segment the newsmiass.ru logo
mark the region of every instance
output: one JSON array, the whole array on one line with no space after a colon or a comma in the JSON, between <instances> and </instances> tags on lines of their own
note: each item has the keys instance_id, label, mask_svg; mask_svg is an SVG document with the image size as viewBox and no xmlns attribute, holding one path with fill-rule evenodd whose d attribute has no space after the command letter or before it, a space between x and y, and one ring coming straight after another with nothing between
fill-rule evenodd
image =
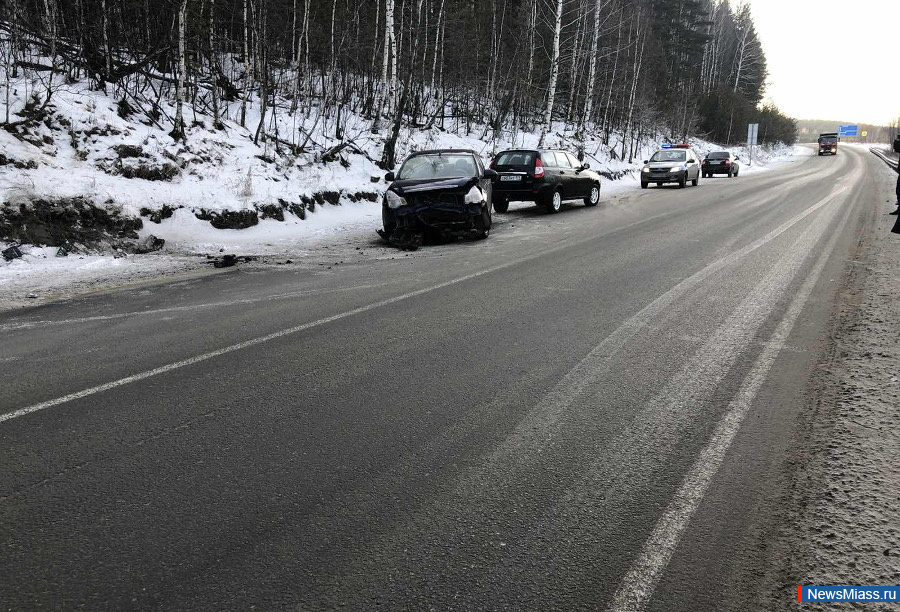
<instances>
[{"instance_id":1,"label":"newsmiass.ru logo","mask_svg":"<svg viewBox=\"0 0 900 612\"><path fill-rule=\"evenodd\" d=\"M804 603L819 602L872 602L876 601L889 602L900 602L900 586L869 587L853 586L798 586L798 602Z\"/></svg>"}]
</instances>

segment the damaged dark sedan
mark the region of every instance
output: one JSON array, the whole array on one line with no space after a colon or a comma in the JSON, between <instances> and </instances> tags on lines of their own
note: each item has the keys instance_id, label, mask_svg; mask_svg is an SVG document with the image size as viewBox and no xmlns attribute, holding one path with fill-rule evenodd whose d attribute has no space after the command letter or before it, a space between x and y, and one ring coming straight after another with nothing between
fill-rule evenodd
<instances>
[{"instance_id":1,"label":"damaged dark sedan","mask_svg":"<svg viewBox=\"0 0 900 612\"><path fill-rule=\"evenodd\" d=\"M397 173L389 172L384 178L392 182L385 194L382 207L383 229L378 232L388 242L404 249L415 250L429 236L439 239L457 236L468 236L478 239L487 238L491 229L492 181L498 174L485 166L475 151L449 149L417 152L407 158Z\"/></svg>"}]
</instances>

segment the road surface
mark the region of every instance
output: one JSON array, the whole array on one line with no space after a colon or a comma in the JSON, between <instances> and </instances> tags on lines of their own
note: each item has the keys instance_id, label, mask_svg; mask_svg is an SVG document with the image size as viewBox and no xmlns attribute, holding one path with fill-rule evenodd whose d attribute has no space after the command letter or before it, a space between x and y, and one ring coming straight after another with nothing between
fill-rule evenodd
<instances>
[{"instance_id":1,"label":"road surface","mask_svg":"<svg viewBox=\"0 0 900 612\"><path fill-rule=\"evenodd\" d=\"M530 208L511 211L489 240L427 246L415 255L333 266L245 269L198 279L121 291L0 315L0 608L220 610L687 610L738 609L754 586L750 569L765 562L765 538L800 415L809 401L807 387L845 274L870 226L883 164L873 156L847 147L836 157L800 157L771 172L701 180L700 187L639 189L590 209L574 204L553 217Z\"/></svg>"}]
</instances>

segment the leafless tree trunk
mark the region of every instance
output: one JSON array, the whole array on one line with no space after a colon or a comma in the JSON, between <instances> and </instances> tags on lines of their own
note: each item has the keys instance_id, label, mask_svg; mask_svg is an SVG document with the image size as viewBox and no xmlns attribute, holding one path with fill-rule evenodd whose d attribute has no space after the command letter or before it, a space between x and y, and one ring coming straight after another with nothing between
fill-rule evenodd
<instances>
[{"instance_id":1,"label":"leafless tree trunk","mask_svg":"<svg viewBox=\"0 0 900 612\"><path fill-rule=\"evenodd\" d=\"M108 78L112 71L111 64L111 54L109 42L109 21L108 17L107 4L106 0L101 0L102 41L102 45L105 62L105 74L104 79Z\"/></svg>"},{"instance_id":2,"label":"leafless tree trunk","mask_svg":"<svg viewBox=\"0 0 900 612\"><path fill-rule=\"evenodd\" d=\"M170 134L175 141L182 141L186 138L183 114L183 110L186 69L186 34L187 0L181 0L179 5L178 22L178 76L176 86L176 111L173 130Z\"/></svg>"},{"instance_id":3,"label":"leafless tree trunk","mask_svg":"<svg viewBox=\"0 0 900 612\"><path fill-rule=\"evenodd\" d=\"M242 96L240 118L239 122L242 127L246 127L246 116L248 100L250 95L251 87L250 48L249 38L250 34L249 15L249 4L250 0L243 0L243 7L243 87L244 91Z\"/></svg>"},{"instance_id":4,"label":"leafless tree trunk","mask_svg":"<svg viewBox=\"0 0 900 612\"><path fill-rule=\"evenodd\" d=\"M602 19L601 10L604 4L603 0L595 0L594 13L594 21L593 36L591 45L587 85L586 89L584 106L582 111L581 124L580 128L581 138L584 138L584 129L585 123L591 120L591 115L593 111L594 93L596 81L596 69L598 49L600 40Z\"/></svg>"},{"instance_id":5,"label":"leafless tree trunk","mask_svg":"<svg viewBox=\"0 0 900 612\"><path fill-rule=\"evenodd\" d=\"M557 0L556 14L554 30L554 34L551 58L551 71L548 89L547 103L544 115L543 126L539 140L538 147L543 147L547 134L552 128L552 114L554 105L559 69L560 43L562 24L562 17L564 0Z\"/></svg>"}]
</instances>

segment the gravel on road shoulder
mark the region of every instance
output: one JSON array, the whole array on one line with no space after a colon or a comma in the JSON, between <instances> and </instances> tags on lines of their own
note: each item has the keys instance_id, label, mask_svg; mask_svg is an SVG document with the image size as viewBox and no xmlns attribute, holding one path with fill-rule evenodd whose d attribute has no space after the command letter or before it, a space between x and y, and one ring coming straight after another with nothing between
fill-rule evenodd
<instances>
[{"instance_id":1,"label":"gravel on road shoulder","mask_svg":"<svg viewBox=\"0 0 900 612\"><path fill-rule=\"evenodd\" d=\"M799 609L810 605L796 603L796 585L890 586L900 584L900 235L890 233L895 217L886 214L895 207L892 202L881 205L871 242L862 248L862 261L851 262L863 268L852 273L863 276L847 286L832 340L832 349L820 367L814 412L809 415L807 437L798 450L792 501L781 532L782 573L770 596L772 609ZM893 610L896 604L858 603L817 604L819 610Z\"/></svg>"}]
</instances>

